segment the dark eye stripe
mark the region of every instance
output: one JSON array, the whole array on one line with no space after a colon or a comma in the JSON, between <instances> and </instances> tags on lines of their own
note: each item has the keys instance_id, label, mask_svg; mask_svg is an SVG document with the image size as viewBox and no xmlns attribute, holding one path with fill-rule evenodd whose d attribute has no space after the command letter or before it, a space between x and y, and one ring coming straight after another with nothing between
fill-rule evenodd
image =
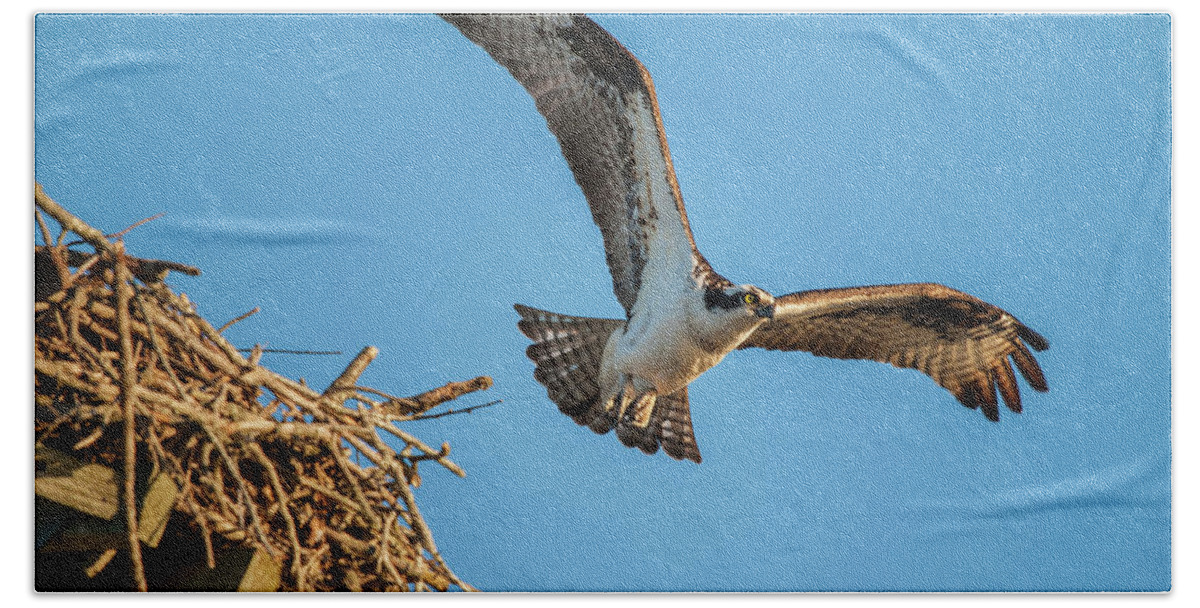
<instances>
[{"instance_id":1,"label":"dark eye stripe","mask_svg":"<svg viewBox=\"0 0 1200 608\"><path fill-rule=\"evenodd\" d=\"M709 288L705 290L705 307L710 310L717 308L726 309L733 309L743 306L743 302L739 294L728 294L722 289Z\"/></svg>"}]
</instances>

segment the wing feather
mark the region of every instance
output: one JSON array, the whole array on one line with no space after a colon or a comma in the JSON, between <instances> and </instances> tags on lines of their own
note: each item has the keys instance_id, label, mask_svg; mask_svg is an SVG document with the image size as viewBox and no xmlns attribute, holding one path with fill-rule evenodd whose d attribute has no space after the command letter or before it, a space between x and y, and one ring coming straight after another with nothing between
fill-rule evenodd
<instances>
[{"instance_id":1,"label":"wing feather","mask_svg":"<svg viewBox=\"0 0 1200 608\"><path fill-rule=\"evenodd\" d=\"M560 145L563 155L589 204L593 218L601 232L617 298L630 317L648 265L662 264L667 272L654 275L685 280L703 259L696 250L669 154L651 78L637 59L596 23L581 15L453 14L442 17L485 50L528 91Z\"/></svg>"},{"instance_id":2,"label":"wing feather","mask_svg":"<svg viewBox=\"0 0 1200 608\"><path fill-rule=\"evenodd\" d=\"M949 391L968 408L979 409L992 421L999 420L997 390L1008 409L1018 413L1023 410L1011 360L1028 383L1037 391L1049 390L1043 373L1028 347L1038 351L1048 348L1048 341L1010 314L973 296L936 284L905 284L796 292L776 299L775 319L761 326L739 347L791 351L807 351L819 356L847 359L869 359L923 372Z\"/></svg>"}]
</instances>

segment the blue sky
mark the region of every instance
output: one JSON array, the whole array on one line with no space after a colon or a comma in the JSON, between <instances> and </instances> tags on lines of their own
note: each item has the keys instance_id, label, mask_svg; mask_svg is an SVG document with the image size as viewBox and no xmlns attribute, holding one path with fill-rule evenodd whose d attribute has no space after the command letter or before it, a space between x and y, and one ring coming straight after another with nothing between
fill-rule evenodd
<instances>
[{"instance_id":1,"label":"blue sky","mask_svg":"<svg viewBox=\"0 0 1200 608\"><path fill-rule=\"evenodd\" d=\"M511 304L518 302L570 314L618 317L598 232L546 126L519 84L454 29L430 16L234 16L40 17L36 43L35 173L50 195L110 232L157 212L168 214L127 237L135 252L201 266L205 276L173 280L215 322L260 306L264 312L230 330L236 342L353 352L370 343L383 351L363 382L401 395L485 373L496 379L497 408L420 424L412 430L431 443L449 442L468 479L429 469L418 497L442 551L459 574L484 589L685 590L1150 590L1170 585L1170 20L1162 15L954 16L600 16L596 19L644 62L655 80L671 150L698 245L720 273L774 291L914 281L941 282L1002 306L1048 338L1052 348L1040 357L1052 392L1025 391L1026 413L991 424L919 374L876 364L762 352L738 352L693 384L690 397L703 466L644 455L577 426L557 412L533 377ZM344 360L275 357L267 365L320 386L331 381Z\"/></svg>"}]
</instances>

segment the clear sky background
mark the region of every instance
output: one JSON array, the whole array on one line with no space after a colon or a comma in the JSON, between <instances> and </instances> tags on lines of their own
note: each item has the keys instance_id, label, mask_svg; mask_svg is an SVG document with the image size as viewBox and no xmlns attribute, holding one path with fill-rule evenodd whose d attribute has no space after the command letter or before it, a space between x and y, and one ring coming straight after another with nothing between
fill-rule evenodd
<instances>
[{"instance_id":1,"label":"clear sky background","mask_svg":"<svg viewBox=\"0 0 1200 608\"><path fill-rule=\"evenodd\" d=\"M462 578L489 590L1161 590L1170 585L1170 169L1171 155L1170 20L1163 16L600 16L596 19L639 57L653 75L674 160L699 248L722 274L772 291L936 280L1004 307L1049 339L1052 348L1040 356L1052 392L1024 391L1026 412L992 424L919 374L878 364L763 352L737 352L691 387L693 416L704 463L698 466L626 449L612 436L597 436L560 415L533 378L512 302L588 316L619 316L598 232L546 126L519 84L453 28L430 16L195 16L42 17L36 39L35 174L50 195L99 228L112 232L159 211L168 214L126 238L134 252L200 266L204 277L172 279L218 324L259 305L264 311L229 331L238 344L345 351L344 358L269 357L270 367L322 387L367 343L383 351L362 382L402 395L486 373L497 386L460 404L505 399L497 408L418 424L412 430L430 443L450 442L467 479L428 467L418 499L443 554Z\"/></svg>"}]
</instances>

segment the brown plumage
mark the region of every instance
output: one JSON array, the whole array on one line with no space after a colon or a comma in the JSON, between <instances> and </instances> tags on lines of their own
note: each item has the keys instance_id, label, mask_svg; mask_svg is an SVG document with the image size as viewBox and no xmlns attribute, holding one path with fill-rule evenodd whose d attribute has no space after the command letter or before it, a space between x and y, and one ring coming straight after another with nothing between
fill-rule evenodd
<instances>
[{"instance_id":1,"label":"brown plumage","mask_svg":"<svg viewBox=\"0 0 1200 608\"><path fill-rule=\"evenodd\" d=\"M757 347L770 350L805 351L821 356L844 359L867 359L922 371L948 390L967 407L981 410L990 420L999 421L997 388L1007 407L1018 414L1023 408L1009 357L1035 391L1049 390L1042 372L1026 345L1039 352L1048 348L1048 341L1005 311L965 293L935 284L907 284L803 291L776 298L775 319L759 327L739 348Z\"/></svg>"},{"instance_id":2,"label":"brown plumage","mask_svg":"<svg viewBox=\"0 0 1200 608\"><path fill-rule=\"evenodd\" d=\"M527 90L553 133L601 231L615 296L627 314L625 320L572 317L517 305L520 330L533 341L526 354L537 364L534 375L563 413L600 434L613 430L623 444L653 454L660 447L673 458L701 462L691 423L687 385L734 349L754 347L776 350L801 350L827 357L876 360L926 373L968 407L979 409L992 421L1000 419L997 392L1011 411L1022 411L1013 363L1035 390L1046 391L1046 380L1028 348L1045 350L1047 341L1004 311L967 294L934 283L804 291L776 298L752 285L736 285L716 272L696 247L673 168L650 74L635 57L599 26L582 15L502 15L444 15L446 20L483 49Z\"/></svg>"},{"instance_id":3,"label":"brown plumage","mask_svg":"<svg viewBox=\"0 0 1200 608\"><path fill-rule=\"evenodd\" d=\"M534 377L547 388L549 398L577 423L601 435L616 428L618 437L624 445L637 448L648 454L656 453L660 445L670 457L701 462L701 458L693 433L686 387L667 396L659 398L647 426L640 427L632 423L633 411L628 411L618 420L614 413L605 409L600 400L600 388L596 381L598 376L605 344L613 332L624 329L625 321L569 316L518 305L513 306L521 317L517 327L534 343L525 352L536 365Z\"/></svg>"},{"instance_id":4,"label":"brown plumage","mask_svg":"<svg viewBox=\"0 0 1200 608\"><path fill-rule=\"evenodd\" d=\"M607 32L587 17L576 15L457 14L442 17L485 50L528 91L557 141L576 181L587 199L596 225L600 228L617 299L630 317L642 283L642 275L651 247L699 258L674 173L650 74L637 59ZM651 180L669 190L669 196L657 198L650 193ZM648 149L637 150L640 135L647 135Z\"/></svg>"}]
</instances>

